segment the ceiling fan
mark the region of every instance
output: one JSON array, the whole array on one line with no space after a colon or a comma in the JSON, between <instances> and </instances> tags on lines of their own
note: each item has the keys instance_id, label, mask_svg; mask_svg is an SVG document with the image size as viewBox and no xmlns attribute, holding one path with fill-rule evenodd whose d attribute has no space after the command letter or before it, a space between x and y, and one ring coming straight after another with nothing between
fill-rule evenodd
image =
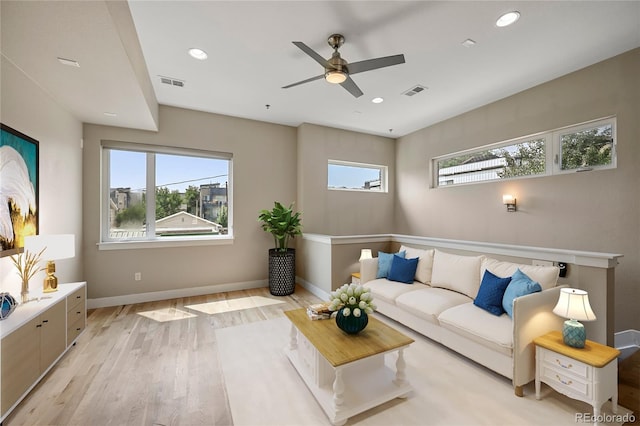
<instances>
[{"instance_id":1,"label":"ceiling fan","mask_svg":"<svg viewBox=\"0 0 640 426\"><path fill-rule=\"evenodd\" d=\"M362 96L363 93L350 76L354 74L400 64L405 63L404 55L402 54L366 60L350 63L342 59L338 50L344 43L345 38L339 34L334 34L328 37L328 43L334 50L331 58L326 60L312 49L302 42L297 41L291 42L325 68L325 72L323 74L282 87L288 88L303 84L323 78L330 83L339 84L356 98Z\"/></svg>"}]
</instances>

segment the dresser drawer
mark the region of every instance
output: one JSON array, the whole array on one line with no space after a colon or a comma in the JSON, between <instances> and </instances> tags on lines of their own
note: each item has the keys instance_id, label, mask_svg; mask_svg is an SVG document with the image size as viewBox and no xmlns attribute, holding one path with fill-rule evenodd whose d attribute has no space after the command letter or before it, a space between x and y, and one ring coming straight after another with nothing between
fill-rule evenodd
<instances>
[{"instance_id":1,"label":"dresser drawer","mask_svg":"<svg viewBox=\"0 0 640 426\"><path fill-rule=\"evenodd\" d=\"M81 304L82 311L85 305L84 306L86 296L85 295L85 287L83 286L67 296L67 310L68 312L77 307Z\"/></svg>"},{"instance_id":2,"label":"dresser drawer","mask_svg":"<svg viewBox=\"0 0 640 426\"><path fill-rule=\"evenodd\" d=\"M67 346L71 345L72 342L81 334L85 327L85 320L83 316L74 322L75 323L68 324L67 329Z\"/></svg>"},{"instance_id":3,"label":"dresser drawer","mask_svg":"<svg viewBox=\"0 0 640 426\"><path fill-rule=\"evenodd\" d=\"M587 380L591 379L592 375L592 367L576 360L548 350L542 350L543 363L548 365L546 366L561 374L568 374Z\"/></svg>"},{"instance_id":4,"label":"dresser drawer","mask_svg":"<svg viewBox=\"0 0 640 426\"><path fill-rule=\"evenodd\" d=\"M84 304L80 305L79 303L78 305L67 311L67 324L72 324L79 320L79 319L83 319L84 321L85 315Z\"/></svg>"},{"instance_id":5,"label":"dresser drawer","mask_svg":"<svg viewBox=\"0 0 640 426\"><path fill-rule=\"evenodd\" d=\"M591 399L592 395L591 387L592 385L590 382L581 380L571 375L565 374L556 368L552 368L547 365L543 366L542 380L558 391L566 395L574 396L578 396L582 399Z\"/></svg>"}]
</instances>

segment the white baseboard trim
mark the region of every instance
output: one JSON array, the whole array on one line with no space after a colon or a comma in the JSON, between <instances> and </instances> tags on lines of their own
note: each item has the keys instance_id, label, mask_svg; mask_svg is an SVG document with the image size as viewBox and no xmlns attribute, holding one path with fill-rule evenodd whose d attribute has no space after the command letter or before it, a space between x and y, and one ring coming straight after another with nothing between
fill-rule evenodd
<instances>
[{"instance_id":1,"label":"white baseboard trim","mask_svg":"<svg viewBox=\"0 0 640 426\"><path fill-rule=\"evenodd\" d=\"M297 276L296 277L296 282L302 286L307 290L316 296L324 300L329 300L330 294L309 282Z\"/></svg>"},{"instance_id":2,"label":"white baseboard trim","mask_svg":"<svg viewBox=\"0 0 640 426\"><path fill-rule=\"evenodd\" d=\"M267 280L257 280L255 281L241 282L225 284L210 285L206 286L162 291L133 294L92 299L87 299L87 305L88 309L92 309L115 306L125 305L170 299L195 296L225 292L239 290L244 290L269 286Z\"/></svg>"}]
</instances>

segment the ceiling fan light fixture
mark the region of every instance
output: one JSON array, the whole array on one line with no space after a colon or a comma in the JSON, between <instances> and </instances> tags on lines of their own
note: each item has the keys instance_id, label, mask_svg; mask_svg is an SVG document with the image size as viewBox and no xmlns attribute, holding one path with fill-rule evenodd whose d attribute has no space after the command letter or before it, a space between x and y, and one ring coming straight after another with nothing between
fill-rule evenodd
<instances>
[{"instance_id":1,"label":"ceiling fan light fixture","mask_svg":"<svg viewBox=\"0 0 640 426\"><path fill-rule=\"evenodd\" d=\"M501 27L505 27L510 25L516 22L520 17L520 13L517 11L512 11L504 14L500 16L496 22L496 26Z\"/></svg>"},{"instance_id":2,"label":"ceiling fan light fixture","mask_svg":"<svg viewBox=\"0 0 640 426\"><path fill-rule=\"evenodd\" d=\"M331 70L326 72L325 77L326 81L333 84L338 84L342 83L347 80L347 74L339 70Z\"/></svg>"}]
</instances>

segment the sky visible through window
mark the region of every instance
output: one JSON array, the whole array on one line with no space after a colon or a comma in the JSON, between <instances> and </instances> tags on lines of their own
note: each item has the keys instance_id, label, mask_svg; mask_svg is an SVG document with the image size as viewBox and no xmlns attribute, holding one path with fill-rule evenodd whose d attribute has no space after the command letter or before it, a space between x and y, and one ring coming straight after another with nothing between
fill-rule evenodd
<instances>
[{"instance_id":1,"label":"sky visible through window","mask_svg":"<svg viewBox=\"0 0 640 426\"><path fill-rule=\"evenodd\" d=\"M228 160L197 157L156 154L156 186L161 187L166 187L171 191L177 190L183 193L189 185L197 187L203 184L218 183L223 187L228 180ZM146 183L146 154L141 152L111 150L111 166L110 187L115 188L129 188L133 191L140 191L145 189Z\"/></svg>"},{"instance_id":2,"label":"sky visible through window","mask_svg":"<svg viewBox=\"0 0 640 426\"><path fill-rule=\"evenodd\" d=\"M373 181L380 178L380 173L378 169L329 164L328 169L328 187L335 188L363 188L366 181Z\"/></svg>"}]
</instances>

